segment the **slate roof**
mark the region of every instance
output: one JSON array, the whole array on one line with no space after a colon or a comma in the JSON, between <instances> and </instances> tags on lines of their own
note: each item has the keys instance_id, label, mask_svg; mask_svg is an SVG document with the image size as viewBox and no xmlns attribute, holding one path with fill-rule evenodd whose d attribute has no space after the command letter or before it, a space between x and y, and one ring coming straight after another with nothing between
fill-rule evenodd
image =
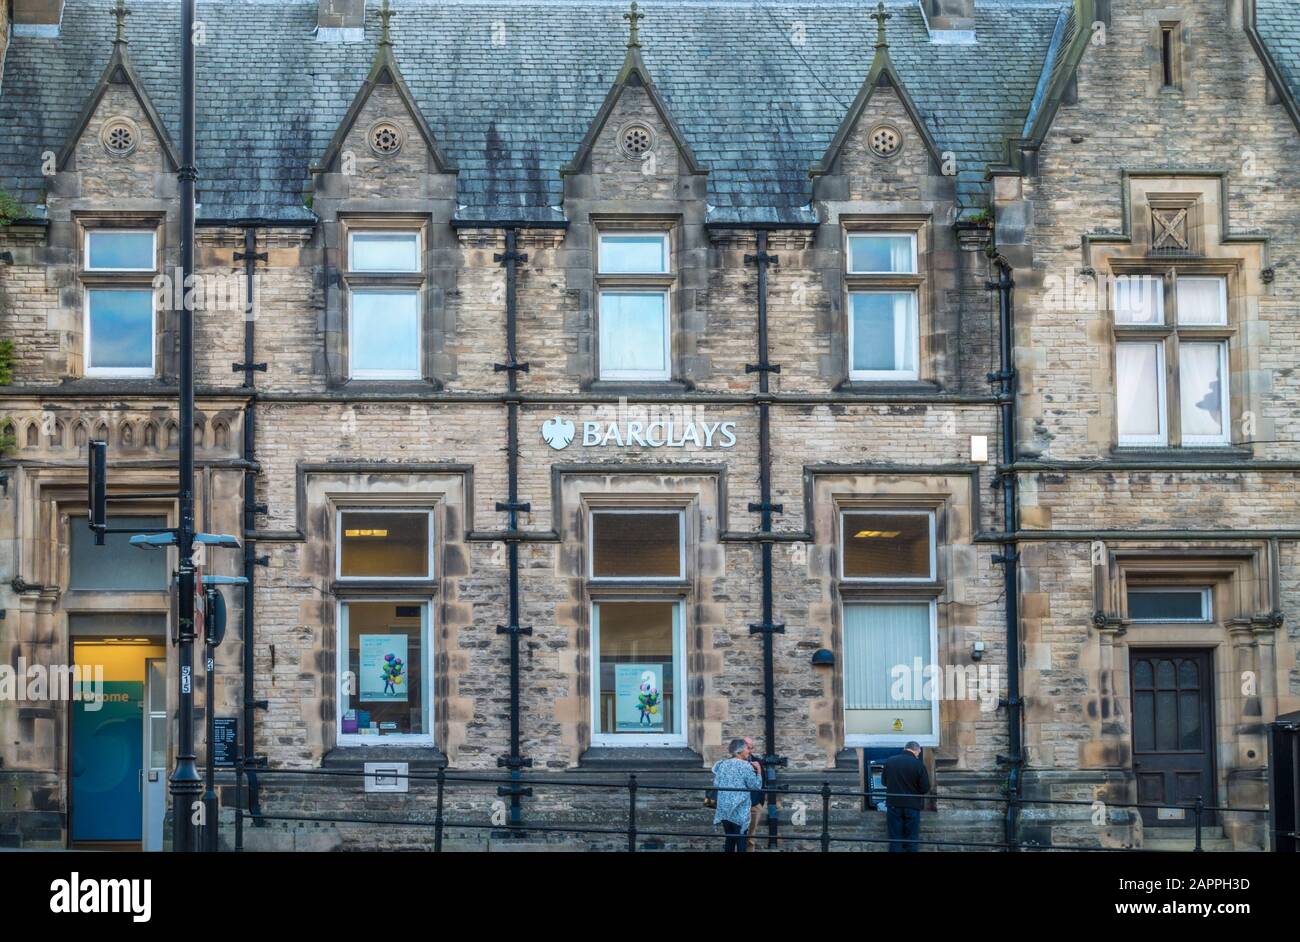
<instances>
[{"instance_id":1,"label":"slate roof","mask_svg":"<svg viewBox=\"0 0 1300 942\"><path fill-rule=\"evenodd\" d=\"M1293 0L1256 0L1256 28L1270 55L1290 89L1292 96L1300 99L1300 4Z\"/></svg>"},{"instance_id":2,"label":"slate roof","mask_svg":"<svg viewBox=\"0 0 1300 942\"><path fill-rule=\"evenodd\" d=\"M867 0L645 0L641 52L655 83L700 162L707 168L712 221L813 221L809 170L824 153L871 65L875 34ZM559 169L572 157L625 59L624 0L394 0L395 57L431 128L458 169L462 220L558 220L563 189ZM318 0L199 0L197 17L206 24L206 44L198 49L198 148L200 220L264 219L291 222L315 218L303 203L311 165L319 161L373 60L378 33L377 3L370 2L364 43L323 43L313 37ZM985 200L984 167L1005 158L1005 140L1022 132L1069 3L1064 0L978 0L976 45L932 45L915 0L892 0L889 36L894 63L939 147L957 155L962 202L975 207ZM0 93L0 187L30 206L42 200L41 153L60 149L111 53L111 0L68 0L59 38L15 37L7 55ZM173 137L179 140L179 5L172 0L129 0L128 52ZM504 24L504 44L493 45L494 27Z\"/></svg>"}]
</instances>

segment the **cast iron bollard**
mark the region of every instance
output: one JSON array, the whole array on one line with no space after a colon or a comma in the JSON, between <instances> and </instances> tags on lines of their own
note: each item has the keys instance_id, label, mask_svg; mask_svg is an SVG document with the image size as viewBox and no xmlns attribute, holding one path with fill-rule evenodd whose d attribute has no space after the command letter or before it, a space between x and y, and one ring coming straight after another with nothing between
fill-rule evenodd
<instances>
[{"instance_id":1,"label":"cast iron bollard","mask_svg":"<svg viewBox=\"0 0 1300 942\"><path fill-rule=\"evenodd\" d=\"M633 772L629 777L628 785L629 797L628 840L628 852L636 853L637 827L637 778Z\"/></svg>"},{"instance_id":2,"label":"cast iron bollard","mask_svg":"<svg viewBox=\"0 0 1300 942\"><path fill-rule=\"evenodd\" d=\"M1194 852L1203 852L1202 841L1202 820L1204 804L1203 797L1198 795L1194 805L1195 829L1195 843Z\"/></svg>"},{"instance_id":3,"label":"cast iron bollard","mask_svg":"<svg viewBox=\"0 0 1300 942\"><path fill-rule=\"evenodd\" d=\"M435 829L435 852L440 853L442 849L444 822L444 803L445 769L439 766L436 773L436 801L434 825Z\"/></svg>"},{"instance_id":4,"label":"cast iron bollard","mask_svg":"<svg viewBox=\"0 0 1300 942\"><path fill-rule=\"evenodd\" d=\"M241 744L237 742L235 760L235 838L234 851L243 852L243 788L244 768Z\"/></svg>"},{"instance_id":5,"label":"cast iron bollard","mask_svg":"<svg viewBox=\"0 0 1300 942\"><path fill-rule=\"evenodd\" d=\"M830 830L830 819L831 789L828 782L823 782L821 792L822 802L821 852L829 852L831 843Z\"/></svg>"}]
</instances>

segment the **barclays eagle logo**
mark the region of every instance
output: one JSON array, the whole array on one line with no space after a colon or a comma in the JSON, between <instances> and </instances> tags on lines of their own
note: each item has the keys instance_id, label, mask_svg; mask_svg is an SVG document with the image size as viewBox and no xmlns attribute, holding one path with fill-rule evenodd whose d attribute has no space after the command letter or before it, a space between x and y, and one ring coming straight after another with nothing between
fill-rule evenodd
<instances>
[{"instance_id":1,"label":"barclays eagle logo","mask_svg":"<svg viewBox=\"0 0 1300 942\"><path fill-rule=\"evenodd\" d=\"M550 447L556 450L561 450L568 446L574 437L576 429L573 421L560 418L552 418L543 423L541 432L544 440Z\"/></svg>"}]
</instances>

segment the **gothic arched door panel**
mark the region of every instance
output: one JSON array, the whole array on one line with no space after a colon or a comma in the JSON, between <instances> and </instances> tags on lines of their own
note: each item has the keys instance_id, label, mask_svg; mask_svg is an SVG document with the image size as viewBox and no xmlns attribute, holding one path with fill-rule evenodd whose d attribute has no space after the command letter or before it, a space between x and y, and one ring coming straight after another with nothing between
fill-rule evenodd
<instances>
[{"instance_id":1,"label":"gothic arched door panel","mask_svg":"<svg viewBox=\"0 0 1300 942\"><path fill-rule=\"evenodd\" d=\"M1130 649L1130 660L1133 730L1133 767L1137 783L1138 803L1169 804L1167 808L1141 808L1144 826L1193 826L1194 816L1191 811L1180 812L1173 807L1194 804L1199 796L1208 805L1217 805L1213 761L1213 696L1211 651L1203 650L1166 650ZM1202 818L1203 825L1213 822L1216 816L1208 811Z\"/></svg>"}]
</instances>

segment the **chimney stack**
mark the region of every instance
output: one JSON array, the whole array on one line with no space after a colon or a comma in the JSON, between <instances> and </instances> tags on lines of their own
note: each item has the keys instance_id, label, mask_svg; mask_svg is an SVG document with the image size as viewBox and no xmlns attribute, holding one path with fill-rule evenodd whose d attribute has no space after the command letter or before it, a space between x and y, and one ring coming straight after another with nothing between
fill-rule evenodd
<instances>
[{"instance_id":1,"label":"chimney stack","mask_svg":"<svg viewBox=\"0 0 1300 942\"><path fill-rule=\"evenodd\" d=\"M319 0L316 39L321 42L352 43L364 41L364 32L366 0Z\"/></svg>"},{"instance_id":2,"label":"chimney stack","mask_svg":"<svg viewBox=\"0 0 1300 942\"><path fill-rule=\"evenodd\" d=\"M938 42L953 42L954 36L936 36L936 34L957 34L968 35L970 39L956 40L974 42L975 18L975 0L919 0L933 41Z\"/></svg>"},{"instance_id":3,"label":"chimney stack","mask_svg":"<svg viewBox=\"0 0 1300 942\"><path fill-rule=\"evenodd\" d=\"M65 0L13 0L12 17L14 36L54 37L58 36Z\"/></svg>"}]
</instances>

